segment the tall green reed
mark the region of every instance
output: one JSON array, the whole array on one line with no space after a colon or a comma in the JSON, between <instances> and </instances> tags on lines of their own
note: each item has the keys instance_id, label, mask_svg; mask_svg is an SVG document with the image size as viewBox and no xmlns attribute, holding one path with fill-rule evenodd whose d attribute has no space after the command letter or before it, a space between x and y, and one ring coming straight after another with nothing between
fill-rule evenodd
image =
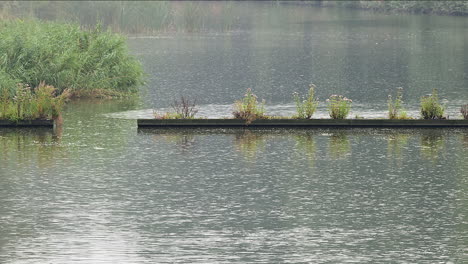
<instances>
[{"instance_id":1,"label":"tall green reed","mask_svg":"<svg viewBox=\"0 0 468 264\"><path fill-rule=\"evenodd\" d=\"M0 23L0 71L5 73L0 75L0 86L11 86L12 80L35 87L43 81L47 84L55 87L60 93L69 88L74 95L89 95L96 91L106 92L111 95L126 95L136 93L139 85L143 84L143 71L141 65L134 57L129 54L125 40L122 36L103 30L98 26L92 30L83 30L76 24L64 24L49 22L15 20Z\"/></svg>"}]
</instances>

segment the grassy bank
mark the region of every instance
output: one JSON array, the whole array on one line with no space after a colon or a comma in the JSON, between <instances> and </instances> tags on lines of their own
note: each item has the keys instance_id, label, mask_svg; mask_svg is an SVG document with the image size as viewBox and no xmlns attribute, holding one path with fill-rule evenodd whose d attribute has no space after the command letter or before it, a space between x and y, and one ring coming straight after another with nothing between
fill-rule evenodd
<instances>
[{"instance_id":1,"label":"grassy bank","mask_svg":"<svg viewBox=\"0 0 468 264\"><path fill-rule=\"evenodd\" d=\"M26 84L30 87L37 87L42 81L55 87L60 95L65 89L70 89L71 95L94 95L98 94L115 95L123 95L136 93L138 85L142 83L143 70L139 62L129 54L124 37L112 33L101 31L99 27L93 30L81 30L79 26L74 24L64 24L49 22L13 20L0 23L0 88L9 90L10 94L14 95L18 83Z\"/></svg>"}]
</instances>

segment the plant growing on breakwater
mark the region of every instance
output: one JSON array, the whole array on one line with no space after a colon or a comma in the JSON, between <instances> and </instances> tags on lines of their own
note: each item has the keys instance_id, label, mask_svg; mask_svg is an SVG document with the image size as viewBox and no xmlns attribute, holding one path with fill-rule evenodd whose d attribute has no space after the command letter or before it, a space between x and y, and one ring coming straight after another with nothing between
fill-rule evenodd
<instances>
[{"instance_id":1,"label":"plant growing on breakwater","mask_svg":"<svg viewBox=\"0 0 468 264\"><path fill-rule=\"evenodd\" d=\"M182 95L180 101L176 100L174 102L171 106L178 115L180 115L182 119L193 119L198 110L195 103L195 100L191 102L191 101L183 96Z\"/></svg>"},{"instance_id":2,"label":"plant growing on breakwater","mask_svg":"<svg viewBox=\"0 0 468 264\"><path fill-rule=\"evenodd\" d=\"M443 119L444 111L445 111L444 106L442 106L439 102L438 94L437 89L433 89L432 94L425 96L421 97L421 114L424 120L425 119Z\"/></svg>"},{"instance_id":3,"label":"plant growing on breakwater","mask_svg":"<svg viewBox=\"0 0 468 264\"><path fill-rule=\"evenodd\" d=\"M464 105L463 105L460 110L460 111L462 114L464 119L468 120L468 104Z\"/></svg>"},{"instance_id":4,"label":"plant growing on breakwater","mask_svg":"<svg viewBox=\"0 0 468 264\"><path fill-rule=\"evenodd\" d=\"M352 103L352 100L345 97L341 95L331 95L329 99L325 100L328 102L328 106L329 114L332 119L345 119L348 115L350 111Z\"/></svg>"},{"instance_id":5,"label":"plant growing on breakwater","mask_svg":"<svg viewBox=\"0 0 468 264\"><path fill-rule=\"evenodd\" d=\"M8 89L0 89L0 119L4 119L13 121L43 119L54 119L59 116L66 101L70 95L69 90L64 90L61 95L56 96L56 89L52 86L46 85L42 81L37 88L32 89L29 85L22 84L18 84L13 92L13 97Z\"/></svg>"},{"instance_id":6,"label":"plant growing on breakwater","mask_svg":"<svg viewBox=\"0 0 468 264\"><path fill-rule=\"evenodd\" d=\"M13 91L17 83L27 84L32 87L38 87L41 81L56 88L59 94L68 88L73 96L91 96L95 97L124 96L137 93L138 86L142 84L143 72L141 65L134 57L129 54L125 40L122 36L106 31L102 31L99 26L92 30L82 30L79 25L48 22L15 20L0 23L0 87Z\"/></svg>"},{"instance_id":7,"label":"plant growing on breakwater","mask_svg":"<svg viewBox=\"0 0 468 264\"><path fill-rule=\"evenodd\" d=\"M409 118L406 112L403 108L403 102L402 97L403 99L402 91L403 93L403 88L399 87L398 89L397 87L397 93L394 101L391 95L388 96L388 100L387 102L388 108L389 114L388 112L389 119L409 119Z\"/></svg>"},{"instance_id":8,"label":"plant growing on breakwater","mask_svg":"<svg viewBox=\"0 0 468 264\"><path fill-rule=\"evenodd\" d=\"M233 114L235 119L242 119L246 120L250 122L256 119L262 119L266 118L265 113L265 102L263 99L261 104L259 103L255 94L254 95L249 87L243 99L235 102Z\"/></svg>"},{"instance_id":9,"label":"plant growing on breakwater","mask_svg":"<svg viewBox=\"0 0 468 264\"><path fill-rule=\"evenodd\" d=\"M293 118L304 119L310 119L316 110L319 102L318 101L315 97L315 90L316 86L314 84L310 84L310 85L307 98L302 98L297 94L299 93L294 93L293 96L296 105L296 109L297 115L293 116Z\"/></svg>"},{"instance_id":10,"label":"plant growing on breakwater","mask_svg":"<svg viewBox=\"0 0 468 264\"><path fill-rule=\"evenodd\" d=\"M173 109L173 112L167 112L163 114L159 114L158 112L154 112L154 115L156 119L193 119L195 118L195 114L198 112L198 108L196 107L195 100L191 101L183 96L182 95L180 101L176 100L171 104L171 108Z\"/></svg>"},{"instance_id":11,"label":"plant growing on breakwater","mask_svg":"<svg viewBox=\"0 0 468 264\"><path fill-rule=\"evenodd\" d=\"M247 125L256 119L271 120L279 120L280 123L287 119L310 119L317 109L318 101L315 97L315 85L311 84L308 95L304 101L297 93L293 93L293 98L295 102L297 115L289 116L274 116L265 114L265 104L264 99L260 104L250 88L248 88L244 98L235 102L233 114L235 119L239 119L246 120ZM155 119L193 119L198 110L192 102L182 96L180 102L176 101L171 105L174 111L161 114L154 112ZM438 101L438 97L437 90L434 89L432 95L421 97L421 111L423 119L445 119L444 115L444 108ZM327 100L329 114L332 119L346 119L351 111L352 100L340 95L332 95ZM390 95L388 97L388 119L415 119L409 116L403 108L402 92L402 88L398 88L395 99ZM388 122L384 119L378 118L374 118L383 122L360 122L361 124L379 126L384 126L402 124L415 125L414 122ZM464 118L468 120L468 105L464 105L460 110ZM301 120L291 121L285 121L285 124L309 124L308 121ZM456 126L464 126L464 122L445 122L441 124L450 124ZM332 122L341 125L357 125L350 122ZM318 121L309 123L312 125L324 124ZM431 125L431 122L416 123L415 124L423 125L421 124ZM366 119L356 114L354 119ZM441 123L435 121L436 125Z\"/></svg>"}]
</instances>

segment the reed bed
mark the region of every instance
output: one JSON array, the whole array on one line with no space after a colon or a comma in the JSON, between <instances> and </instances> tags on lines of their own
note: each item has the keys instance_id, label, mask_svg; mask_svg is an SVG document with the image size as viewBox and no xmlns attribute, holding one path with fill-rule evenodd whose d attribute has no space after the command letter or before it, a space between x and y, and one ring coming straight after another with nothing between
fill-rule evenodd
<instances>
[{"instance_id":1,"label":"reed bed","mask_svg":"<svg viewBox=\"0 0 468 264\"><path fill-rule=\"evenodd\" d=\"M99 26L92 30L82 30L77 24L65 24L50 22L13 20L2 22L0 26L0 89L9 89L13 96L17 83L27 84L31 87L37 87L42 82L57 89L58 95L68 88L72 95L76 96L101 94L119 96L137 93L139 85L143 83L143 70L138 60L129 54L124 37L107 31L102 31Z\"/></svg>"},{"instance_id":2,"label":"reed bed","mask_svg":"<svg viewBox=\"0 0 468 264\"><path fill-rule=\"evenodd\" d=\"M0 22L0 119L18 120L39 119L51 119L59 115L65 101L71 97L121 97L137 94L139 85L143 84L143 72L142 67L138 60L129 54L125 40L122 36L106 31L102 31L99 26L92 30L84 30L75 24L64 24L53 22L12 20Z\"/></svg>"}]
</instances>

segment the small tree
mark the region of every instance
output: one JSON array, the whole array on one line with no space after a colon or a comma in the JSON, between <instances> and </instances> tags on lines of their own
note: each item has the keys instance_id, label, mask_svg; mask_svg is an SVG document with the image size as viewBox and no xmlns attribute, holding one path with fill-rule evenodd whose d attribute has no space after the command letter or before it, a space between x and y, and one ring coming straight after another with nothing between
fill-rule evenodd
<instances>
[{"instance_id":1,"label":"small tree","mask_svg":"<svg viewBox=\"0 0 468 264\"><path fill-rule=\"evenodd\" d=\"M195 115L198 111L195 100L192 102L188 99L183 96L181 96L180 101L176 100L171 104L171 106L175 112L178 117L179 115L181 119L193 119Z\"/></svg>"}]
</instances>

